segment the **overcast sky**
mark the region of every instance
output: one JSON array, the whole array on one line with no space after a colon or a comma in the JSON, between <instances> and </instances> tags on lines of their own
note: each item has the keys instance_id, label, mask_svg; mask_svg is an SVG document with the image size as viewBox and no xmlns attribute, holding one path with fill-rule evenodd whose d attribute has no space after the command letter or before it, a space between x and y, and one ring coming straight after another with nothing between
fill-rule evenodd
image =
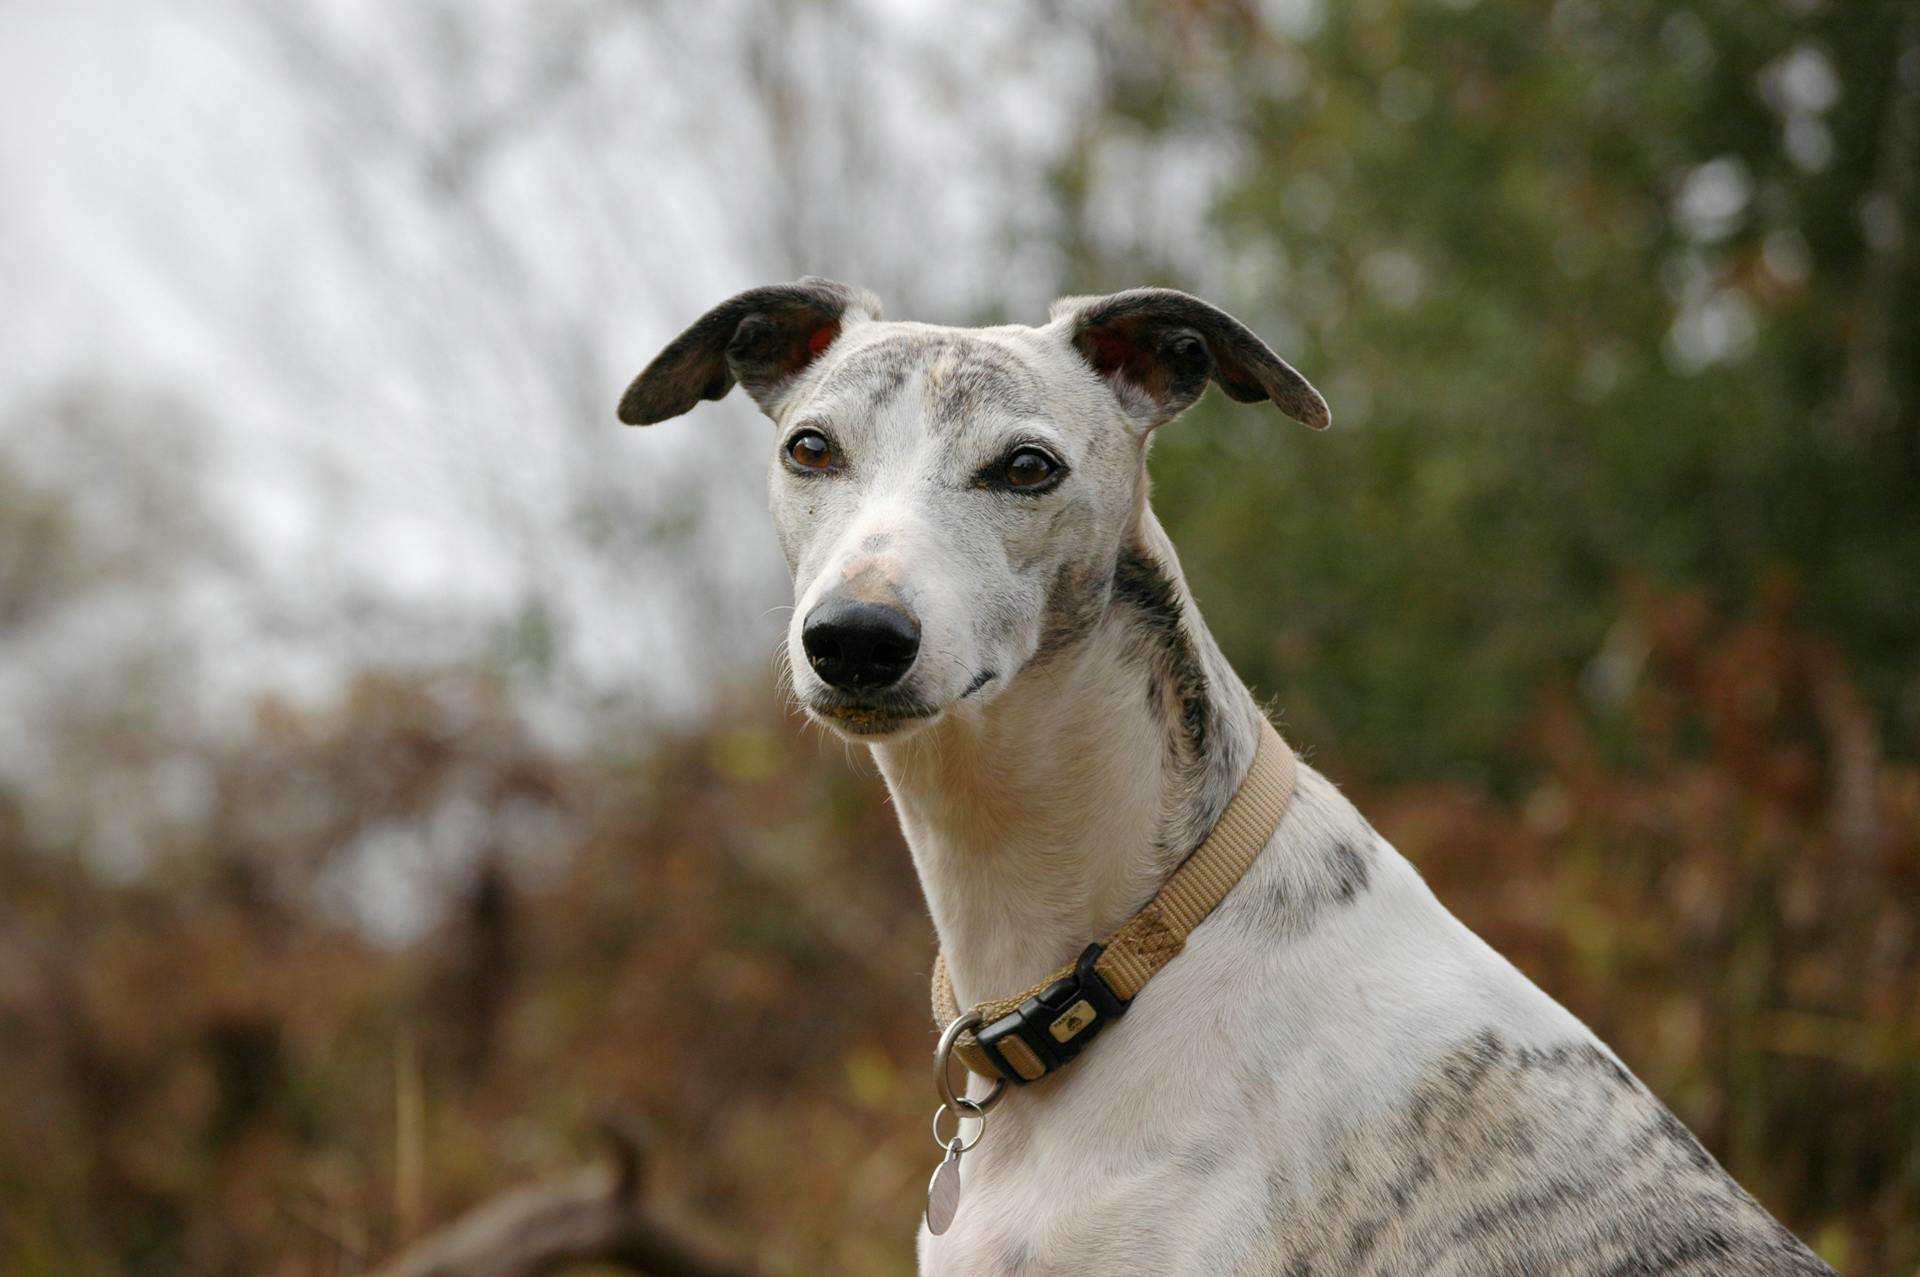
<instances>
[{"instance_id":1,"label":"overcast sky","mask_svg":"<svg viewBox=\"0 0 1920 1277\"><path fill-rule=\"evenodd\" d=\"M197 708L214 715L260 686L322 696L345 670L370 660L431 663L496 651L515 618L536 607L554 640L551 698L585 704L626 689L646 714L698 708L710 683L769 659L788 592L761 506L768 430L741 396L645 433L616 426L611 408L624 381L699 311L741 288L813 271L875 287L896 316L963 322L989 312L1040 322L1057 287L1047 174L1074 137L1097 72L1086 30L1100 6L1067 6L1043 23L1015 7L975 6L960 36L921 6L882 3L462 4L290 6L222 0L153 7L122 0L0 7L0 277L0 460L41 487L74 493L101 543L159 546L165 527L128 494L151 481L230 549L167 551L167 571L80 593L6 639L3 703L26 712L94 686L150 647L175 653ZM1204 191L1188 192L1162 221L1204 216Z\"/></svg>"}]
</instances>

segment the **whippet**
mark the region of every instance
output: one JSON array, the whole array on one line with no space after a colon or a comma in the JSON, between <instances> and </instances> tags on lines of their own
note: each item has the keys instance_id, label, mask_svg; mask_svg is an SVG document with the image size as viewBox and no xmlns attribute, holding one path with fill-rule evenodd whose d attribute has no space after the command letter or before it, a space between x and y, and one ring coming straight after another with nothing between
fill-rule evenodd
<instances>
[{"instance_id":1,"label":"whippet","mask_svg":"<svg viewBox=\"0 0 1920 1277\"><path fill-rule=\"evenodd\" d=\"M778 427L769 476L773 519L797 602L785 643L795 695L812 720L871 749L890 789L923 886L957 1007L1017 994L1120 929L1210 839L1248 780L1268 729L1262 710L1208 634L1146 495L1149 438L1216 382L1236 401L1266 401L1310 427L1329 424L1327 405L1303 377L1230 315L1187 295L1155 288L1056 302L1047 325L965 329L886 321L870 293L812 278L739 294L697 320L631 384L618 413L629 424L657 423L742 385ZM964 1196L929 1208L944 1234L920 1233L922 1271L945 1274L1481 1274L1830 1273L1757 1204L1590 1030L1457 921L1339 791L1272 741L1285 784L1244 872L1127 1007L1084 968L1043 1011L1056 1039L1104 1016L1114 1022L1076 1058L1008 1091L965 1161ZM1029 1022L983 1067L979 1015L966 1022L974 1065L1014 1077L1050 1048ZM974 1077L967 1117L1003 1087Z\"/></svg>"}]
</instances>

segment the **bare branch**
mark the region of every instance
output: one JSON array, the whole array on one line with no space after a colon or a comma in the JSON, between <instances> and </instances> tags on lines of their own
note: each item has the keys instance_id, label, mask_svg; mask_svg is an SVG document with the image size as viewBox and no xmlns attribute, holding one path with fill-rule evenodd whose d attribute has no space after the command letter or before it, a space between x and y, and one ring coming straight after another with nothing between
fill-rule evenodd
<instances>
[{"instance_id":1,"label":"bare branch","mask_svg":"<svg viewBox=\"0 0 1920 1277\"><path fill-rule=\"evenodd\" d=\"M611 1147L612 1167L582 1171L563 1181L513 1190L479 1206L454 1223L409 1248L369 1277L538 1277L586 1264L614 1265L654 1277L758 1277L755 1267L724 1257L651 1217L640 1202L646 1167L646 1128L638 1119L618 1114L602 1119L602 1130Z\"/></svg>"}]
</instances>

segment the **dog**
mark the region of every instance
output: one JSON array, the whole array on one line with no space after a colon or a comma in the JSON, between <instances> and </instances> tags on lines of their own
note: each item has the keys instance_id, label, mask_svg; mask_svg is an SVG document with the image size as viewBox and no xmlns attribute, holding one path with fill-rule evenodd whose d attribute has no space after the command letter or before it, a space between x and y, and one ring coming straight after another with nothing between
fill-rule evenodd
<instances>
[{"instance_id":1,"label":"dog","mask_svg":"<svg viewBox=\"0 0 1920 1277\"><path fill-rule=\"evenodd\" d=\"M773 519L797 604L785 643L794 694L811 719L872 750L897 808L960 1006L1028 987L1122 924L1209 836L1252 767L1264 713L1208 634L1148 498L1148 443L1210 385L1319 429L1331 420L1320 393L1244 325L1204 301L1163 288L1057 301L1046 325L963 329L884 320L871 293L808 277L739 294L699 318L631 383L618 410L628 424L658 423L741 385L779 429L768 476ZM919 1235L920 1268L927 1274L1535 1274L1822 1274L1832 1272L1738 1186L1680 1123L1587 1028L1459 922L1329 780L1300 764L1284 814L1257 859L1113 1026L1072 1064L1008 1093L965 1163L965 1195L948 1232Z\"/></svg>"}]
</instances>

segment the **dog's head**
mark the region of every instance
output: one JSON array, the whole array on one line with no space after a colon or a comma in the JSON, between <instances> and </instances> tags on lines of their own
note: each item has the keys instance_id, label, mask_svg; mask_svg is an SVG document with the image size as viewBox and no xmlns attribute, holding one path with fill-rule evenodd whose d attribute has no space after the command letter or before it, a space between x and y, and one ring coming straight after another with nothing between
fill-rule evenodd
<instances>
[{"instance_id":1,"label":"dog's head","mask_svg":"<svg viewBox=\"0 0 1920 1277\"><path fill-rule=\"evenodd\" d=\"M1319 429L1330 421L1326 403L1307 381L1239 322L1209 304L1173 290L1147 289L1056 302L1047 326L962 329L883 321L873 295L827 280L809 278L741 293L699 318L635 379L620 402L619 419L633 425L663 421L742 384L778 427L770 467L771 507L797 602L787 641L796 694L811 716L851 738L893 740L1004 693L1022 671L1091 631L1107 606L1118 556L1145 506L1145 451L1151 432L1195 402L1211 379L1240 402L1271 400L1290 417Z\"/></svg>"}]
</instances>

